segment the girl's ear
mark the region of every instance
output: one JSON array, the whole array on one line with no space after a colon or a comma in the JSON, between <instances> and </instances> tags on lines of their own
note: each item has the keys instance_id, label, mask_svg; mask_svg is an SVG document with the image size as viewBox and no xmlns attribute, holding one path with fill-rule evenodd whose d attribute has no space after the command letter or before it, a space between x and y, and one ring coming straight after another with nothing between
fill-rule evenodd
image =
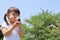
<instances>
[{"instance_id":1,"label":"girl's ear","mask_svg":"<svg viewBox=\"0 0 60 40\"><path fill-rule=\"evenodd\" d=\"M6 16L9 17L9 14L7 12Z\"/></svg>"}]
</instances>

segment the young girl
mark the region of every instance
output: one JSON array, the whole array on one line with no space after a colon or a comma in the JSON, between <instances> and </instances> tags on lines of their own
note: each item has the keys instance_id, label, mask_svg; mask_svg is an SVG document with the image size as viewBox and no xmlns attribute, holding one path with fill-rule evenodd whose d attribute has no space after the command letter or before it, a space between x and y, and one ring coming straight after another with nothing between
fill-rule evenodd
<instances>
[{"instance_id":1,"label":"young girl","mask_svg":"<svg viewBox=\"0 0 60 40\"><path fill-rule=\"evenodd\" d=\"M21 23L20 19L18 19L20 15L20 13L19 9L14 7L10 7L4 17L4 23L3 23L1 28L2 30L2 32L4 36L3 40L20 40L20 36L21 38L24 34L23 29L22 31ZM7 19L8 19L8 20L7 21Z\"/></svg>"}]
</instances>

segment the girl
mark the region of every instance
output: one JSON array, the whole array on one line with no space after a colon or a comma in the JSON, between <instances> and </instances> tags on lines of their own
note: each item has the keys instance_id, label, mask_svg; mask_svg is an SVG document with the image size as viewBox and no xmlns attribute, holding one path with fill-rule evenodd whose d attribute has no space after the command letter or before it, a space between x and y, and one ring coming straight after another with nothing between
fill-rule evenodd
<instances>
[{"instance_id":1,"label":"girl","mask_svg":"<svg viewBox=\"0 0 60 40\"><path fill-rule=\"evenodd\" d=\"M20 15L20 13L19 9L14 7L10 7L4 17L4 23L3 23L1 28L2 30L2 32L4 36L3 40L20 40L20 36L21 38L24 34L24 33L21 27L21 23L20 19L18 19ZM7 19L8 19L8 20L7 21Z\"/></svg>"}]
</instances>

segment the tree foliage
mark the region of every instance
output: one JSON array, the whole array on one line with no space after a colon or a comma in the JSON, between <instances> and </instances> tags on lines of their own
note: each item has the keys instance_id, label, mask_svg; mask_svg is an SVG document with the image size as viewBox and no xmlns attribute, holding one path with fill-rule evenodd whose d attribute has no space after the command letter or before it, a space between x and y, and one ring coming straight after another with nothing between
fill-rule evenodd
<instances>
[{"instance_id":1,"label":"tree foliage","mask_svg":"<svg viewBox=\"0 0 60 40\"><path fill-rule=\"evenodd\" d=\"M30 17L30 19L27 19L25 20L27 24L28 22L29 25L33 25L32 26L29 31L29 38L32 40L60 40L60 24L59 26L60 22L60 13L54 13L56 14L49 12L51 11L45 10L47 11L43 11L36 15ZM29 27L29 26L28 25L28 27ZM27 33L28 33L28 32L27 31Z\"/></svg>"}]
</instances>

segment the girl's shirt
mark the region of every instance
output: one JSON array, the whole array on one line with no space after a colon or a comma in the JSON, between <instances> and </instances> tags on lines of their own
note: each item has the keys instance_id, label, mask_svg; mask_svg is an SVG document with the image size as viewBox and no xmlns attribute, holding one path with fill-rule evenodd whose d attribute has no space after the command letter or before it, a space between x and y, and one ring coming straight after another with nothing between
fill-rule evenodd
<instances>
[{"instance_id":1,"label":"girl's shirt","mask_svg":"<svg viewBox=\"0 0 60 40\"><path fill-rule=\"evenodd\" d=\"M19 32L18 31L18 27L16 27L12 32L10 35L11 36L6 37L5 35L3 39L4 40L20 40ZM12 25L8 25L4 22L1 27L2 30L2 27L6 27L8 30L11 26Z\"/></svg>"}]
</instances>

